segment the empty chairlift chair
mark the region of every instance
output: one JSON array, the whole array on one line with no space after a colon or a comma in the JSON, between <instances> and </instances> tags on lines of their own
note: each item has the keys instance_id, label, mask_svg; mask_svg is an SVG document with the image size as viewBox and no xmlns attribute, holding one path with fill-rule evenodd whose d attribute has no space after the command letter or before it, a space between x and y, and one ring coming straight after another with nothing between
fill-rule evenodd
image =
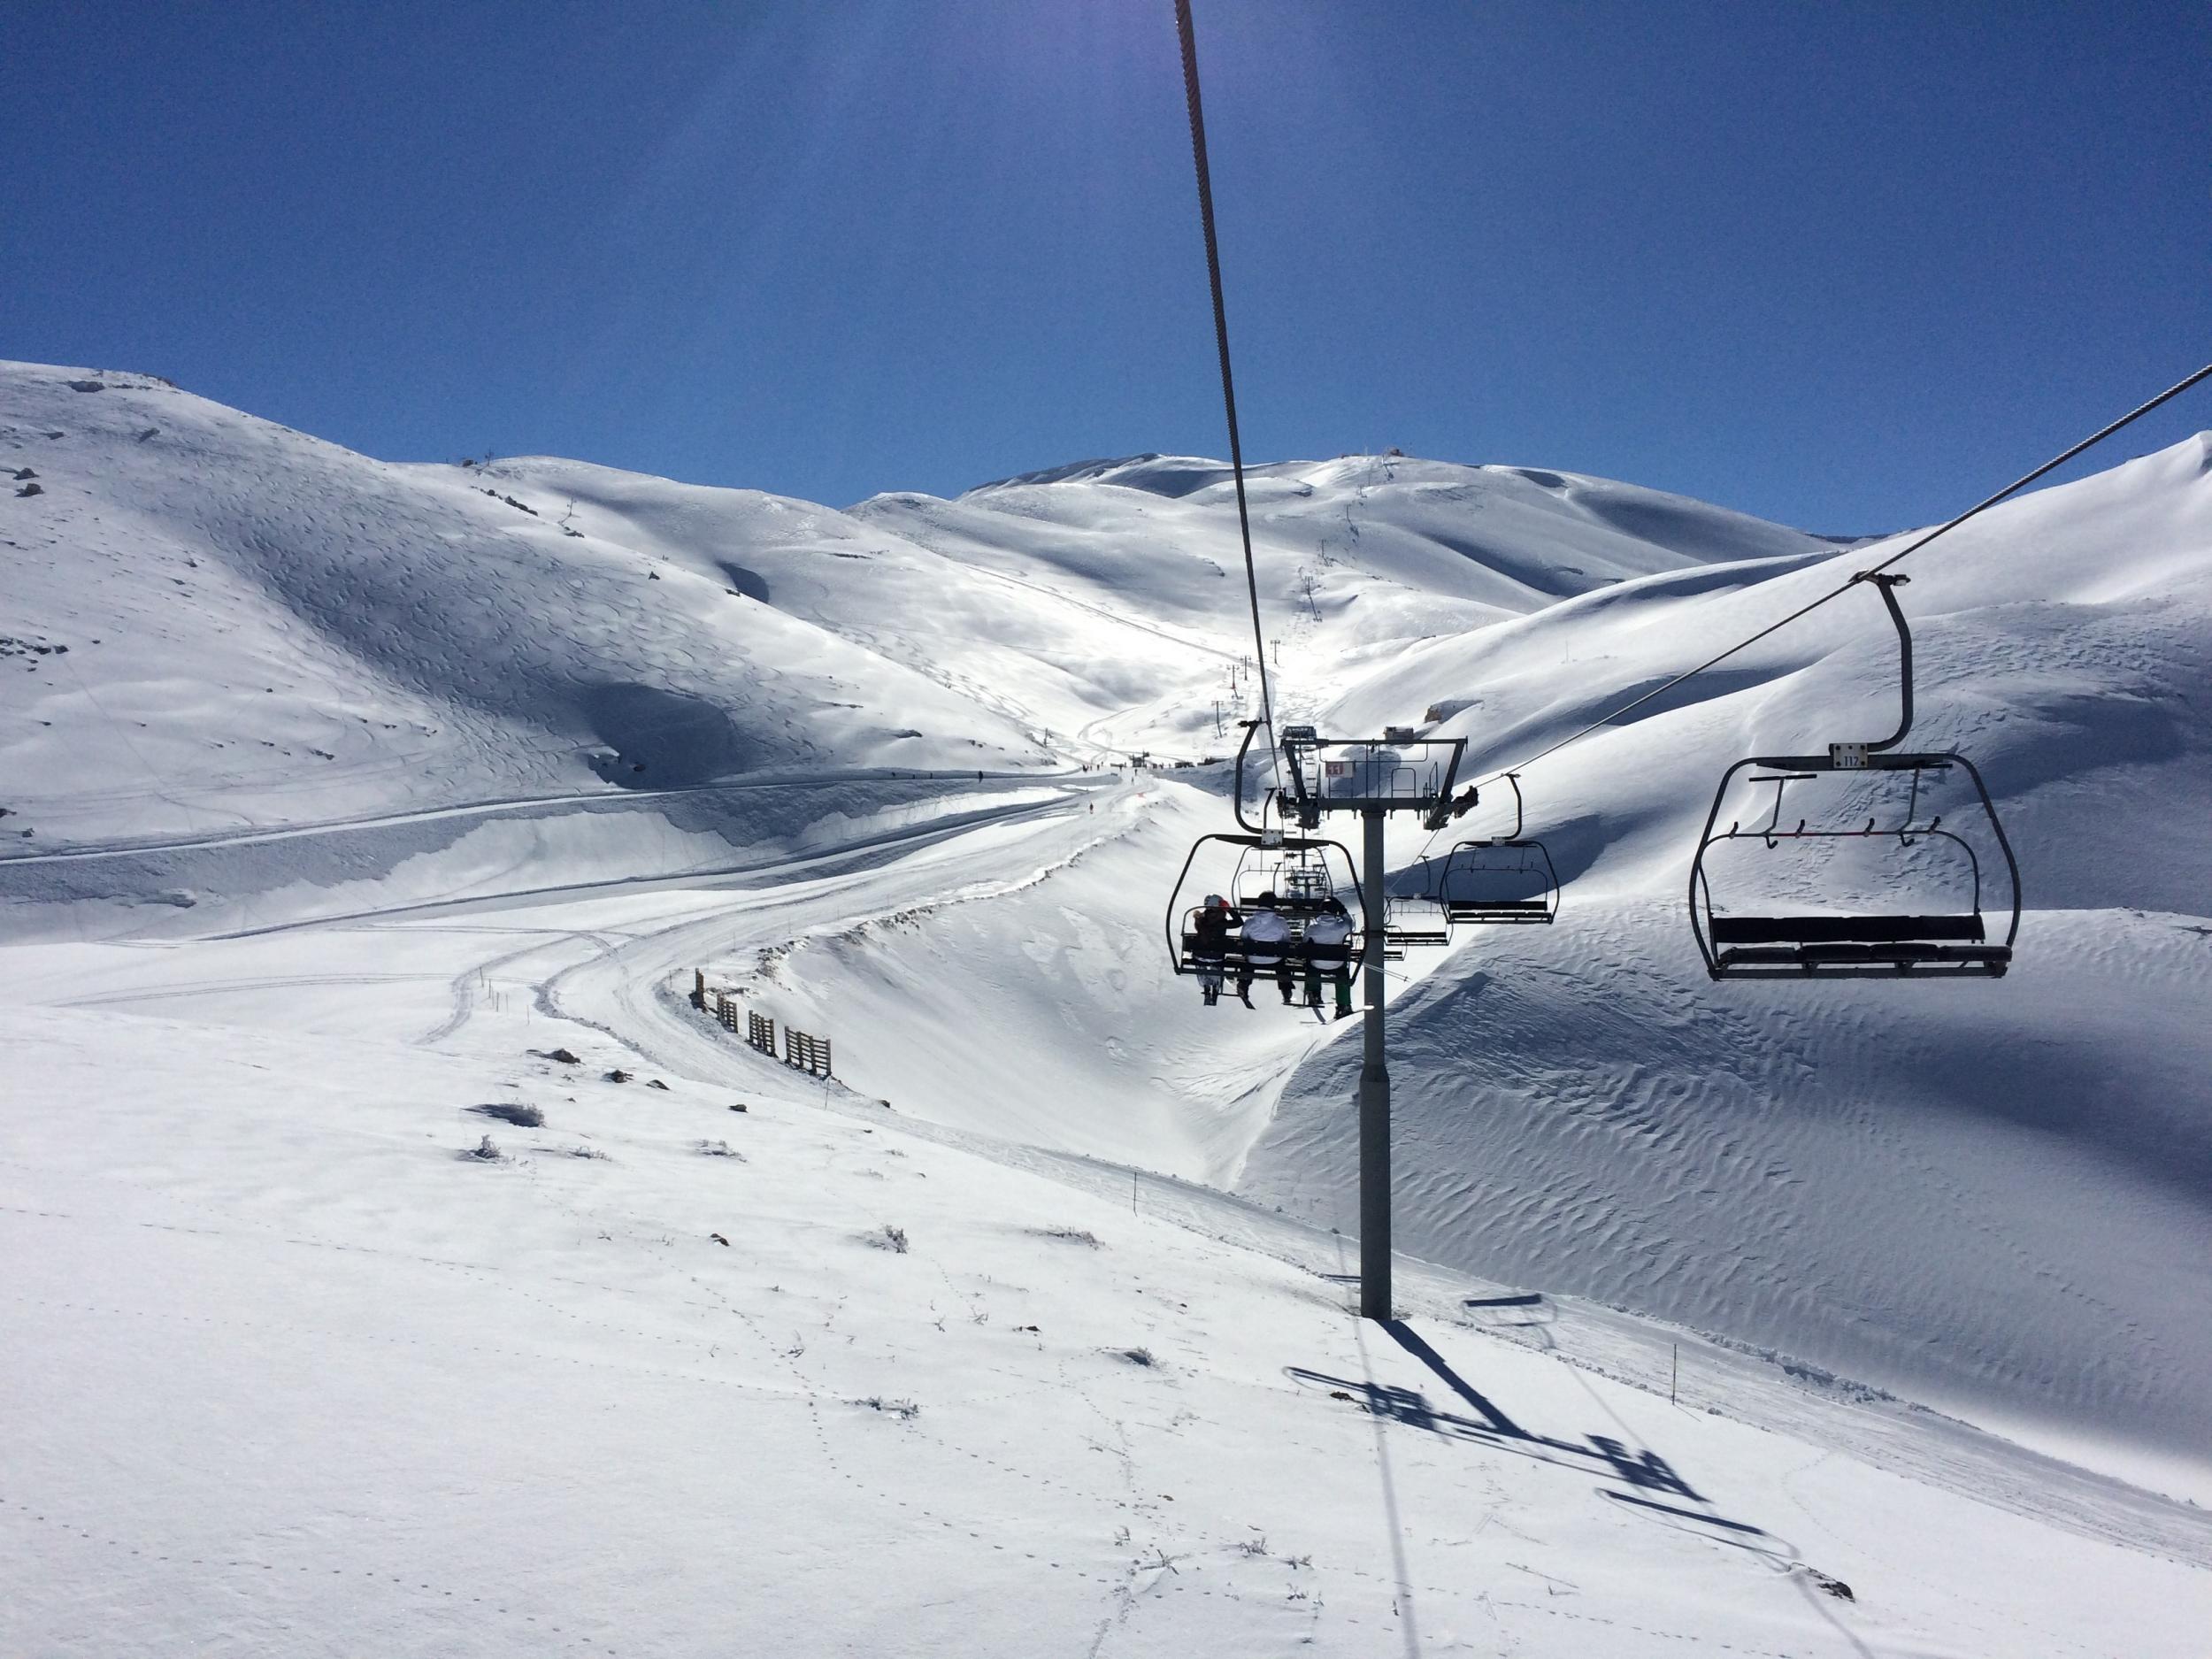
<instances>
[{"instance_id":1,"label":"empty chairlift chair","mask_svg":"<svg viewBox=\"0 0 2212 1659\"><path fill-rule=\"evenodd\" d=\"M1450 924L1502 925L1550 924L1556 918L1560 889L1555 870L1542 841L1525 836L1524 804L1516 773L1505 776L1513 790L1517 818L1512 833L1504 838L1463 841L1452 847L1438 871L1434 894Z\"/></svg>"},{"instance_id":2,"label":"empty chairlift chair","mask_svg":"<svg viewBox=\"0 0 2212 1659\"><path fill-rule=\"evenodd\" d=\"M1724 775L1692 864L1689 895L1694 933L1710 978L1873 975L2003 975L2010 964L2021 912L2018 869L1979 771L1962 754L1899 751L1913 718L1911 640L1893 589L1906 577L1869 573L1895 624L1901 648L1901 719L1895 733L1879 742L1832 744L1824 755L1753 757L1738 762ZM1800 891L1818 882L1839 893L1835 902L1816 906L1738 895L1724 877L1724 907L1715 901L1713 866L1738 852L1750 860L1786 851L1807 855ZM2008 910L1999 939L1985 910L1985 854L1994 851L2007 875ZM1723 832L1715 830L1740 773L1752 809L1750 828L1740 810ZM1972 787L1939 813L1945 783L1962 777ZM1825 818L1790 818L1802 802L1817 810L1824 796L1831 804ZM1849 813L1835 810L1838 787L1847 793Z\"/></svg>"},{"instance_id":3,"label":"empty chairlift chair","mask_svg":"<svg viewBox=\"0 0 2212 1659\"><path fill-rule=\"evenodd\" d=\"M1386 946L1399 953L1409 948L1437 948L1449 945L1451 923L1439 893L1437 873L1430 859L1421 859L1423 875L1415 892L1390 895L1386 899L1384 934Z\"/></svg>"},{"instance_id":4,"label":"empty chairlift chair","mask_svg":"<svg viewBox=\"0 0 2212 1659\"><path fill-rule=\"evenodd\" d=\"M1292 838L1274 845L1248 849L1240 859L1228 893L1238 908L1249 909L1263 892L1275 895L1275 908L1291 920L1294 929L1321 912L1340 890L1357 886L1348 866L1340 879L1331 868L1325 849L1337 843Z\"/></svg>"}]
</instances>

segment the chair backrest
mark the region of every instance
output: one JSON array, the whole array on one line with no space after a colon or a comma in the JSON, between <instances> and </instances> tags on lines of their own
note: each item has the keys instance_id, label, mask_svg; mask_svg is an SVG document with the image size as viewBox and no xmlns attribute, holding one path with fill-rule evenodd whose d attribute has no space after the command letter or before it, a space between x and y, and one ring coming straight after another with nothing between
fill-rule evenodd
<instances>
[{"instance_id":1,"label":"chair backrest","mask_svg":"<svg viewBox=\"0 0 2212 1659\"><path fill-rule=\"evenodd\" d=\"M1983 941L1985 933L1980 914L1924 916L1838 916L1755 917L1717 915L1710 919L1711 939L1716 945L1821 943L1900 943L1914 941Z\"/></svg>"}]
</instances>

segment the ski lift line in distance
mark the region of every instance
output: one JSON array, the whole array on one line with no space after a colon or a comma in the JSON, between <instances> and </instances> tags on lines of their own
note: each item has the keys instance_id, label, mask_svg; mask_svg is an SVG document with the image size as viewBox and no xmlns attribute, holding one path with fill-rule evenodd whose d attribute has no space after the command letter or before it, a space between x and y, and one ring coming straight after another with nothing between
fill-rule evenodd
<instances>
[{"instance_id":1,"label":"ski lift line in distance","mask_svg":"<svg viewBox=\"0 0 2212 1659\"><path fill-rule=\"evenodd\" d=\"M1294 921L1320 914L1342 891L1356 888L1356 878L1348 864L1341 884L1329 865L1325 849L1335 842L1315 843L1302 839L1246 851L1240 857L1228 890L1232 904L1240 909L1250 908L1268 895L1273 895L1275 910Z\"/></svg>"},{"instance_id":2,"label":"ski lift line in distance","mask_svg":"<svg viewBox=\"0 0 2212 1659\"><path fill-rule=\"evenodd\" d=\"M1261 690L1262 718L1269 732L1271 764L1276 766L1271 684L1256 587L1256 572L1250 536L1247 493L1234 393L1223 280L1221 272L1194 27L1189 0L1174 0L1193 153L1208 269L1236 503Z\"/></svg>"},{"instance_id":3,"label":"ski lift line in distance","mask_svg":"<svg viewBox=\"0 0 2212 1659\"><path fill-rule=\"evenodd\" d=\"M1689 885L1690 922L1710 978L1911 974L2001 977L2010 965L2023 906L2017 864L1979 770L1962 753L1900 750L1914 718L1910 629L1893 591L1910 579L1877 569L1855 576L1878 591L1900 639L1901 712L1896 731L1877 742L1832 742L1824 754L1756 756L1738 761L1724 772L1693 859ZM1787 845L1894 842L1899 852L1948 849L1963 859L1965 909L1942 911L1924 909L1753 914L1717 910L1708 868L1708 853L1726 843L1755 841L1771 853ZM1784 828L1783 804L1788 787L1834 776L1851 777L1907 773L1911 791L1901 820L1883 829L1878 813L1858 826L1809 827L1809 818ZM1916 823L1925 780L1955 771L1963 772L2009 878L2010 912L2002 940L1992 941L1984 910L1982 860L1970 840L1935 815L1924 825ZM1732 783L1748 771L1753 787L1774 786L1773 805L1766 821L1746 830L1740 817L1717 834L1715 828Z\"/></svg>"},{"instance_id":4,"label":"ski lift line in distance","mask_svg":"<svg viewBox=\"0 0 2212 1659\"><path fill-rule=\"evenodd\" d=\"M1650 689L1507 768L1476 780L1477 787L1526 769L1620 719L1622 716L1662 695L1849 592L1863 577L1878 574L2008 498L2212 376L2212 364L2206 365L2094 433L1862 573L1701 663ZM1425 853L1436 836L1433 830Z\"/></svg>"}]
</instances>

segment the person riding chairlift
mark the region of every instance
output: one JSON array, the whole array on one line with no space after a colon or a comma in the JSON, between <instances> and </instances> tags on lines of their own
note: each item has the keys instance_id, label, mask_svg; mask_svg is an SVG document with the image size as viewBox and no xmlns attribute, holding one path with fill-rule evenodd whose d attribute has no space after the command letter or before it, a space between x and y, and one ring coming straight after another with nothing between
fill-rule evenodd
<instances>
[{"instance_id":1,"label":"person riding chairlift","mask_svg":"<svg viewBox=\"0 0 2212 1659\"><path fill-rule=\"evenodd\" d=\"M1219 894L1209 894L1194 923L1194 954L1205 1006L1215 1006L1224 982L1229 931L1241 924L1241 918Z\"/></svg>"},{"instance_id":2,"label":"person riding chairlift","mask_svg":"<svg viewBox=\"0 0 2212 1659\"><path fill-rule=\"evenodd\" d=\"M1307 1006L1318 1010L1321 1006L1320 981L1325 975L1335 986L1335 1018L1348 1018L1352 1014L1349 941L1353 929L1348 912L1342 902L1332 896L1307 927L1305 986Z\"/></svg>"},{"instance_id":3,"label":"person riding chairlift","mask_svg":"<svg viewBox=\"0 0 2212 1659\"><path fill-rule=\"evenodd\" d=\"M1286 1006L1294 1002L1292 957L1293 933L1289 923L1276 908L1278 896L1271 890L1261 894L1251 913L1243 919L1244 958L1238 973L1238 995L1250 1007L1249 991L1254 978L1261 972L1273 972Z\"/></svg>"}]
</instances>

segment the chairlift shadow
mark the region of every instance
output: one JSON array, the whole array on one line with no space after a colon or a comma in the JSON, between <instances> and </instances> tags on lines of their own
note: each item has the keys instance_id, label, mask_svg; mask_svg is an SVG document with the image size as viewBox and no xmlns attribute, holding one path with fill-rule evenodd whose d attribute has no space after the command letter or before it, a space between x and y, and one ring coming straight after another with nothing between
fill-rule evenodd
<instances>
[{"instance_id":1,"label":"chairlift shadow","mask_svg":"<svg viewBox=\"0 0 2212 1659\"><path fill-rule=\"evenodd\" d=\"M1461 1306L1473 1316L1471 1323L1479 1329L1516 1330L1548 1326L1556 1323L1559 1310L1540 1292L1492 1297L1463 1299Z\"/></svg>"},{"instance_id":2,"label":"chairlift shadow","mask_svg":"<svg viewBox=\"0 0 2212 1659\"><path fill-rule=\"evenodd\" d=\"M1298 1366L1285 1367L1292 1381L1348 1400L1377 1417L1449 1440L1469 1442L1598 1479L1598 1492L1625 1511L1694 1532L1709 1540L1747 1550L1781 1566L1794 1564L1799 1555L1788 1542L1750 1523L1719 1513L1658 1450L1632 1448L1616 1435L1593 1433L1573 1440L1540 1432L1519 1423L1502 1404L1482 1393L1404 1320L1383 1322L1382 1329L1455 1398L1461 1409L1441 1409L1419 1389L1343 1378ZM1470 1306L1497 1305L1527 1309L1542 1299L1512 1298L1471 1300Z\"/></svg>"}]
</instances>

